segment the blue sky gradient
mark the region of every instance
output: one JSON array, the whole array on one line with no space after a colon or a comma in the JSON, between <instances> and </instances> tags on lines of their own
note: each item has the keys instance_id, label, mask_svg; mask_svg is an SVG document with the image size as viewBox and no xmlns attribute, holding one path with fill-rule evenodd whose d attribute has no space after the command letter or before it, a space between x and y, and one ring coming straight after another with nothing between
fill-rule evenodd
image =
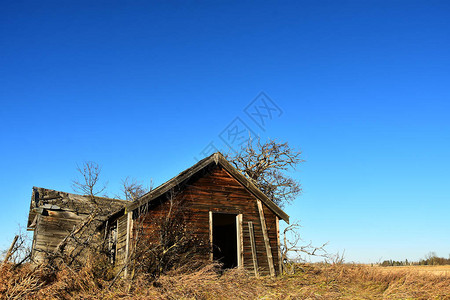
<instances>
[{"instance_id":1,"label":"blue sky gradient","mask_svg":"<svg viewBox=\"0 0 450 300\"><path fill-rule=\"evenodd\" d=\"M132 176L158 185L196 162L194 158L212 141L223 148L219 135L237 116L262 138L278 138L303 151L305 163L291 175L303 182L304 194L285 209L292 219L301 220L303 239L319 244L329 241L329 252L345 251L346 261L373 262L386 259L420 259L431 250L444 257L450 256L450 119L450 3L446 1L304 1L291 2L209 1L202 2L95 1L3 1L0 10L0 120L1 165L0 180L2 212L0 232L0 248L6 248L20 225L26 225L32 185L72 192L71 181L76 175L76 164L88 160L102 164L111 197L118 193L121 178ZM245 114L244 109L262 90L283 110L283 114L270 120L263 131Z\"/></svg>"}]
</instances>

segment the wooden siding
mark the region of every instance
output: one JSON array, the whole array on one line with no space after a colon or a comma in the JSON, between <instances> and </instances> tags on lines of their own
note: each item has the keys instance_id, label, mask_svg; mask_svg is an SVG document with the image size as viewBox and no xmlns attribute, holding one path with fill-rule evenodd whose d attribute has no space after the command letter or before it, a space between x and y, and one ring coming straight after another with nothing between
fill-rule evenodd
<instances>
[{"instance_id":1,"label":"wooden siding","mask_svg":"<svg viewBox=\"0 0 450 300\"><path fill-rule=\"evenodd\" d=\"M247 225L249 221L253 223L258 266L261 274L269 274L269 267L265 244L257 204L257 200L254 196L223 168L219 166L215 166L205 170L199 175L185 183L178 194L174 197L179 201L186 201L186 206L189 212L187 221L198 239L206 242L204 243L205 247L209 247L210 235L210 220L209 212L218 213L230 213L238 215L242 213L243 262L243 266L247 269L253 272L253 268L252 251L250 241L250 237ZM263 208L270 246L275 268L278 274L279 266L278 243L276 216L265 204ZM147 230L156 230L156 225L153 221L164 215L167 201L164 204L157 206L149 211L144 225Z\"/></svg>"},{"instance_id":2,"label":"wooden siding","mask_svg":"<svg viewBox=\"0 0 450 300\"><path fill-rule=\"evenodd\" d=\"M38 215L37 222L39 225L37 229L34 233L32 255L33 259L37 262L41 262L45 257L46 252L53 252L59 244L86 215L78 215L72 212L56 211L49 211L42 215Z\"/></svg>"},{"instance_id":3,"label":"wooden siding","mask_svg":"<svg viewBox=\"0 0 450 300\"><path fill-rule=\"evenodd\" d=\"M125 262L126 256L126 252L127 230L127 215L123 215L117 219L117 232L116 253L116 267L119 271L123 266Z\"/></svg>"},{"instance_id":4,"label":"wooden siding","mask_svg":"<svg viewBox=\"0 0 450 300\"><path fill-rule=\"evenodd\" d=\"M34 187L31 200L28 224L28 229L34 231L32 249L32 259L36 262L40 262L44 260L46 256L46 252L53 252L60 243L75 227L88 218L94 207L94 205L89 197L42 188ZM103 208L100 213L87 229L94 236L93 243L96 238L104 235L104 232L96 232L97 227L106 219L108 215L129 203L125 201L100 197L95 197L95 201ZM65 250L71 250L70 243Z\"/></svg>"}]
</instances>

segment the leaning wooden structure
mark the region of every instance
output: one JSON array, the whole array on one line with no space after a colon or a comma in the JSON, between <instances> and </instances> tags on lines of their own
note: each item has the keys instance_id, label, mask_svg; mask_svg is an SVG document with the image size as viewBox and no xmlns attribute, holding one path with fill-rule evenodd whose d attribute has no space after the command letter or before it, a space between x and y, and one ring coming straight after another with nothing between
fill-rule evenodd
<instances>
[{"instance_id":1,"label":"leaning wooden structure","mask_svg":"<svg viewBox=\"0 0 450 300\"><path fill-rule=\"evenodd\" d=\"M133 202L102 198L106 201L111 201L110 209L102 215L96 227L100 235L107 231L114 253L114 262L118 269L126 275L128 262L137 233L138 224L145 227L145 231L157 230L156 216L166 214L168 206L175 202L183 202L187 221L192 232L199 244L208 253L210 260L219 259L225 267L242 267L258 275L276 275L281 272L280 251L279 220L289 221L289 216L267 197L253 184L227 161L222 154L216 153L196 163L196 164ZM45 209L49 215L55 215L53 204L60 209L65 205L58 205L51 202L38 202L32 199L29 221L29 228L35 230L33 248L54 247L63 236L60 232L52 232L47 219L41 214ZM64 228L72 227L82 216L71 216ZM33 188L33 197L36 198L36 191L41 195L43 191ZM65 211L58 214L74 213L72 207L70 212ZM149 218L142 218L143 214Z\"/></svg>"},{"instance_id":2,"label":"leaning wooden structure","mask_svg":"<svg viewBox=\"0 0 450 300\"><path fill-rule=\"evenodd\" d=\"M90 216L95 206L101 207L101 209L89 228L93 237L92 242L95 242L95 236L101 234L97 229L106 221L109 215L129 204L129 201L99 197L95 197L95 204L91 201L90 197L37 187L33 187L27 225L27 229L34 232L33 236L31 257L34 262L41 262L46 258L47 254L55 250L63 240L77 225Z\"/></svg>"}]
</instances>

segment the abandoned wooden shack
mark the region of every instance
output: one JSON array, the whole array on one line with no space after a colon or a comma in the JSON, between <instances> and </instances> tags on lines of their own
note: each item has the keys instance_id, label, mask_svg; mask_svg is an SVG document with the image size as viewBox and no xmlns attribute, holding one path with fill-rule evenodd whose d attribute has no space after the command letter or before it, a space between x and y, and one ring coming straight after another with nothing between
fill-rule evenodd
<instances>
[{"instance_id":1,"label":"abandoned wooden shack","mask_svg":"<svg viewBox=\"0 0 450 300\"><path fill-rule=\"evenodd\" d=\"M55 250L56 248L73 229L91 215L96 206L100 208L99 213L88 228L93 239L100 233L95 231L108 217L112 213L126 206L130 202L127 201L102 197L95 197L95 203L91 201L90 197L37 187L33 187L27 226L27 230L34 231L32 245L31 259L36 262L42 262L48 253Z\"/></svg>"},{"instance_id":2,"label":"abandoned wooden shack","mask_svg":"<svg viewBox=\"0 0 450 300\"><path fill-rule=\"evenodd\" d=\"M101 225L96 227L98 232L107 232L112 248L114 263L119 271L127 273L127 262L131 256L139 231L150 232L158 230L159 219L174 211L173 203L183 203L183 215L191 233L199 243L196 247L204 250L210 260L219 260L225 268L242 267L256 274L269 274L273 276L281 272L279 224L279 219L289 222L289 216L267 197L252 183L229 163L221 153L216 153L196 163L196 164L133 202L102 198L106 202L111 201L109 215L103 214L99 220ZM70 214L71 218L67 218L67 224L62 218L57 220L63 230L70 230L83 216L77 214L68 201L61 203L63 199L80 199L84 197L65 193L34 188L29 219L29 228L34 230L33 250L55 247L59 240L64 239L64 233L56 225L52 227L48 224L54 224L48 217L57 215L54 211L61 210L64 215ZM49 199L61 198L60 202L53 202ZM43 215L43 210L47 211L47 216ZM61 194L70 196L61 197Z\"/></svg>"}]
</instances>

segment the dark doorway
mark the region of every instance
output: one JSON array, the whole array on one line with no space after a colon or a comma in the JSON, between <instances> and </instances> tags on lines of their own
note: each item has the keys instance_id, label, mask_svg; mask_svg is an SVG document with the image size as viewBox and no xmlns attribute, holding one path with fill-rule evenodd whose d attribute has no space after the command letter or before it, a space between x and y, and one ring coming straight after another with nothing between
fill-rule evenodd
<instances>
[{"instance_id":1,"label":"dark doorway","mask_svg":"<svg viewBox=\"0 0 450 300\"><path fill-rule=\"evenodd\" d=\"M213 259L218 261L223 264L223 268L232 268L237 267L238 263L237 252L237 238L236 215L231 214L227 214L213 213Z\"/></svg>"}]
</instances>

